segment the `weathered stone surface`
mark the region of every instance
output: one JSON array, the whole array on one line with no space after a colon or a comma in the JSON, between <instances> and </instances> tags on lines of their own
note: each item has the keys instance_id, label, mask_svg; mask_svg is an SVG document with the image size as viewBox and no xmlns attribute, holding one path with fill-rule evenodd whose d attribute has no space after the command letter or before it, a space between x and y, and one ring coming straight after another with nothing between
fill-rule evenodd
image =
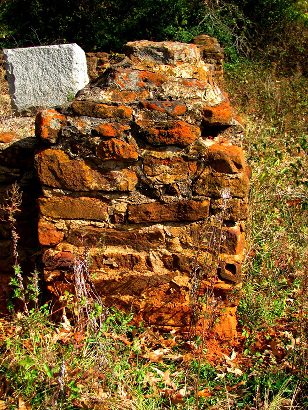
<instances>
[{"instance_id":1,"label":"weathered stone surface","mask_svg":"<svg viewBox=\"0 0 308 410\"><path fill-rule=\"evenodd\" d=\"M70 98L74 95L88 83L86 59L84 51L76 44L64 44L60 45L43 46L27 48L8 49L4 50L8 82L13 105L19 112L34 107L52 107L67 104Z\"/></svg>"},{"instance_id":2,"label":"weathered stone surface","mask_svg":"<svg viewBox=\"0 0 308 410\"><path fill-rule=\"evenodd\" d=\"M181 157L173 156L164 158L160 158L155 155L148 154L144 156L143 165L143 171L144 175L157 183L168 184L173 183L177 181L186 181L196 175L197 171L197 161L187 161Z\"/></svg>"},{"instance_id":3,"label":"weathered stone surface","mask_svg":"<svg viewBox=\"0 0 308 410\"><path fill-rule=\"evenodd\" d=\"M95 198L81 197L77 198L73 197L63 196L65 197L41 198L39 200L39 205L40 213L45 216L62 219L82 219L91 220L106 221L108 217L107 208L107 204L100 200Z\"/></svg>"},{"instance_id":4,"label":"weathered stone surface","mask_svg":"<svg viewBox=\"0 0 308 410\"><path fill-rule=\"evenodd\" d=\"M54 224L51 223L45 220L40 220L38 226L38 235L39 243L44 246L51 246L56 245L62 241L64 237L64 233L56 228L55 228Z\"/></svg>"},{"instance_id":5,"label":"weathered stone surface","mask_svg":"<svg viewBox=\"0 0 308 410\"><path fill-rule=\"evenodd\" d=\"M217 271L217 272L219 279L227 283L236 284L241 282L241 264L234 258L226 256L226 257L220 259L219 264Z\"/></svg>"},{"instance_id":6,"label":"weathered stone surface","mask_svg":"<svg viewBox=\"0 0 308 410\"><path fill-rule=\"evenodd\" d=\"M200 177L196 182L194 189L195 193L199 195L203 195L216 198L223 197L225 192L230 197L240 198L244 198L248 195L249 187L249 179L246 173L244 172L239 173L226 176L220 173L216 173L210 172L207 170L202 173Z\"/></svg>"},{"instance_id":7,"label":"weathered stone surface","mask_svg":"<svg viewBox=\"0 0 308 410\"><path fill-rule=\"evenodd\" d=\"M77 255L74 255L74 253L70 251L59 251L51 249L49 249L44 252L43 257L43 262L46 270L66 269L72 269L75 260Z\"/></svg>"},{"instance_id":8,"label":"weathered stone surface","mask_svg":"<svg viewBox=\"0 0 308 410\"><path fill-rule=\"evenodd\" d=\"M205 101L209 104L214 105L219 103L224 100L224 96L218 89L216 93L214 91L207 81L196 79L186 78L181 79L173 79L166 82L162 84L161 88L156 91L156 97L163 98L167 100L179 100L177 99L187 100L200 99L201 101Z\"/></svg>"},{"instance_id":9,"label":"weathered stone surface","mask_svg":"<svg viewBox=\"0 0 308 410\"><path fill-rule=\"evenodd\" d=\"M105 141L101 141L97 148L97 153L98 157L104 160L113 160L132 161L136 161L139 155L135 145L131 143L126 142L116 138L112 138Z\"/></svg>"},{"instance_id":10,"label":"weathered stone surface","mask_svg":"<svg viewBox=\"0 0 308 410\"><path fill-rule=\"evenodd\" d=\"M119 272L123 271L127 272L131 272L136 271L143 272L147 267L145 255L137 252L128 251L122 248L115 250L110 250L106 249L104 252L91 252L91 266L94 270L101 269L114 271ZM126 288L126 292L129 289L134 289L131 283L130 286ZM119 284L122 288L123 283Z\"/></svg>"},{"instance_id":11,"label":"weathered stone surface","mask_svg":"<svg viewBox=\"0 0 308 410\"><path fill-rule=\"evenodd\" d=\"M134 68L141 70L145 70L145 69L179 79L184 78L191 79L196 78L208 81L212 64L206 64L200 53L200 47L190 44L164 42L158 43L147 41L142 42L132 42L127 44L126 51Z\"/></svg>"},{"instance_id":12,"label":"weathered stone surface","mask_svg":"<svg viewBox=\"0 0 308 410\"><path fill-rule=\"evenodd\" d=\"M210 209L212 214L220 217L225 220L235 221L244 220L248 219L248 203L247 199L232 198L228 199L211 199L211 204Z\"/></svg>"},{"instance_id":13,"label":"weathered stone surface","mask_svg":"<svg viewBox=\"0 0 308 410\"><path fill-rule=\"evenodd\" d=\"M154 72L143 70L138 70L130 68L114 69L111 75L107 78L105 85L106 85L116 89L130 91L141 91L145 88L152 90L152 89L156 89L162 85L167 79L165 75L159 72Z\"/></svg>"},{"instance_id":14,"label":"weathered stone surface","mask_svg":"<svg viewBox=\"0 0 308 410\"><path fill-rule=\"evenodd\" d=\"M151 92L145 89L138 92L135 91L119 90L107 88L96 87L86 88L80 92L76 101L86 101L93 102L94 99L98 104L109 104L126 105L135 103L136 105L141 100L151 98ZM123 117L123 113L119 112L119 116Z\"/></svg>"},{"instance_id":15,"label":"weathered stone surface","mask_svg":"<svg viewBox=\"0 0 308 410\"><path fill-rule=\"evenodd\" d=\"M102 123L94 130L98 135L107 138L120 138L124 136L130 129L129 125L125 125L118 123Z\"/></svg>"},{"instance_id":16,"label":"weathered stone surface","mask_svg":"<svg viewBox=\"0 0 308 410\"><path fill-rule=\"evenodd\" d=\"M126 55L134 62L140 62L145 66L155 64L162 64L175 65L184 63L188 63L193 65L199 62L200 58L200 52L197 46L193 45L167 41L158 43L146 40L126 43L125 50Z\"/></svg>"},{"instance_id":17,"label":"weathered stone surface","mask_svg":"<svg viewBox=\"0 0 308 410\"><path fill-rule=\"evenodd\" d=\"M193 43L197 45L201 48L204 53L203 54L207 55L207 53L213 53L220 54L222 59L223 57L223 49L220 45L217 39L208 35L204 34L200 34L193 39Z\"/></svg>"},{"instance_id":18,"label":"weathered stone surface","mask_svg":"<svg viewBox=\"0 0 308 410\"><path fill-rule=\"evenodd\" d=\"M233 226L235 227L222 228L221 236L220 249L220 253L230 254L231 255L242 254L244 250L245 242L245 238L240 226Z\"/></svg>"},{"instance_id":19,"label":"weathered stone surface","mask_svg":"<svg viewBox=\"0 0 308 410\"><path fill-rule=\"evenodd\" d=\"M147 110L153 111L157 116L157 113L163 113L173 117L181 116L185 114L187 112L187 108L185 104L181 101L167 101L153 100L151 101L147 100L145 101L141 101L141 106Z\"/></svg>"},{"instance_id":20,"label":"weathered stone surface","mask_svg":"<svg viewBox=\"0 0 308 410\"><path fill-rule=\"evenodd\" d=\"M88 246L96 246L101 243L104 246L117 246L131 248L140 251L144 250L148 251L164 245L164 233L162 228L157 227L124 229L124 225L122 229L110 228L99 228L91 226L75 229L70 229L69 233L67 236L67 242L71 243L78 246L84 244Z\"/></svg>"},{"instance_id":21,"label":"weathered stone surface","mask_svg":"<svg viewBox=\"0 0 308 410\"><path fill-rule=\"evenodd\" d=\"M17 134L14 132L0 132L0 144L5 144L13 142L16 138L17 140Z\"/></svg>"},{"instance_id":22,"label":"weathered stone surface","mask_svg":"<svg viewBox=\"0 0 308 410\"><path fill-rule=\"evenodd\" d=\"M204 34L196 36L193 40L194 44L198 45L203 60L209 68L211 75L217 80L221 82L223 81L223 69L224 51L216 39Z\"/></svg>"},{"instance_id":23,"label":"weathered stone surface","mask_svg":"<svg viewBox=\"0 0 308 410\"><path fill-rule=\"evenodd\" d=\"M221 254L226 254L233 255L242 253L245 243L244 238L244 234L240 225L236 225L229 227L223 226L222 221L208 220L188 224L187 222L184 226L165 225L166 240L165 248L173 254L181 255L184 257L185 252L190 252L185 257L189 256L189 259L196 260L196 253L200 252L200 263L206 264L206 260L211 263L213 259L211 255L218 256ZM201 253L204 253L204 260L202 261Z\"/></svg>"},{"instance_id":24,"label":"weathered stone surface","mask_svg":"<svg viewBox=\"0 0 308 410\"><path fill-rule=\"evenodd\" d=\"M194 142L201 134L200 127L191 125L186 122L182 121L156 122L144 121L140 121L136 124L138 124L140 131L142 135L148 143L157 146L176 145L180 147L184 147Z\"/></svg>"},{"instance_id":25,"label":"weathered stone surface","mask_svg":"<svg viewBox=\"0 0 308 410\"><path fill-rule=\"evenodd\" d=\"M98 103L91 101L80 101L76 100L72 103L72 107L75 113L80 115L96 117L96 118L129 119L132 117L133 110L130 107L123 105L114 106L105 104Z\"/></svg>"},{"instance_id":26,"label":"weathered stone surface","mask_svg":"<svg viewBox=\"0 0 308 410\"><path fill-rule=\"evenodd\" d=\"M203 201L181 200L166 204L162 204L157 202L153 202L145 204L135 205L128 205L128 221L132 223L163 222L170 221L194 221L206 218L209 212L209 201L205 200Z\"/></svg>"},{"instance_id":27,"label":"weathered stone surface","mask_svg":"<svg viewBox=\"0 0 308 410\"><path fill-rule=\"evenodd\" d=\"M203 118L204 122L211 125L222 126L230 125L232 119L234 115L229 100L226 100L215 106L206 106L206 104L203 108Z\"/></svg>"},{"instance_id":28,"label":"weathered stone surface","mask_svg":"<svg viewBox=\"0 0 308 410\"><path fill-rule=\"evenodd\" d=\"M89 52L85 54L87 59L88 74L91 80L95 79L96 78L104 71L105 71L107 65L109 64L110 56L108 53L104 52L99 52L95 53Z\"/></svg>"},{"instance_id":29,"label":"weathered stone surface","mask_svg":"<svg viewBox=\"0 0 308 410\"><path fill-rule=\"evenodd\" d=\"M128 191L133 190L137 182L137 177L134 171L127 169L111 171L103 173L90 167L83 160L75 159L71 159L63 151L55 149L48 149L37 154L36 159L38 175L42 184L56 188L61 188L73 191L90 191L94 190L111 191Z\"/></svg>"},{"instance_id":30,"label":"weathered stone surface","mask_svg":"<svg viewBox=\"0 0 308 410\"><path fill-rule=\"evenodd\" d=\"M214 144L209 147L207 154L207 159L210 166L213 170L222 173L228 173L232 174L244 171L246 165L245 162L243 151L240 147L234 146L230 144Z\"/></svg>"},{"instance_id":31,"label":"weathered stone surface","mask_svg":"<svg viewBox=\"0 0 308 410\"><path fill-rule=\"evenodd\" d=\"M66 117L57 111L53 109L49 109L47 110L43 110L38 113L35 120L35 128L36 136L44 140L46 140L52 143L56 143L58 136L62 126L66 124Z\"/></svg>"}]
</instances>

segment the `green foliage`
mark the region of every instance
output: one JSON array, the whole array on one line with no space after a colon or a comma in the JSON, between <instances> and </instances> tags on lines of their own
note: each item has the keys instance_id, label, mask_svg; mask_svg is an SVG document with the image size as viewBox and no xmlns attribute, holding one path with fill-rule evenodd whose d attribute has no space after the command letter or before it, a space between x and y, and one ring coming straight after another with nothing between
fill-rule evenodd
<instances>
[{"instance_id":1,"label":"green foliage","mask_svg":"<svg viewBox=\"0 0 308 410\"><path fill-rule=\"evenodd\" d=\"M285 30L291 32L295 22L304 21L304 14L296 3L289 0L248 0L242 1L232 0L218 1L188 0L133 0L129 2L122 0L68 0L64 2L59 0L6 0L0 4L1 45L9 47L26 46L65 42L76 42L86 50L95 50L118 51L127 41L142 39L157 40L174 40L189 42L198 34L205 33L218 38L224 47L229 61L235 61L241 56L250 55L256 49L286 39ZM279 48L286 48L285 43Z\"/></svg>"},{"instance_id":2,"label":"green foliage","mask_svg":"<svg viewBox=\"0 0 308 410\"><path fill-rule=\"evenodd\" d=\"M161 40L167 37L169 32L187 31L188 37L192 38L189 29L197 24L197 13L198 7L202 6L202 2L198 0L190 2L186 0L149 0L145 1L135 0L129 2L122 0L101 1L97 0L82 1L82 0L64 2L57 0L50 2L46 0L9 0L2 8L2 21L14 30L13 36L8 39L8 43L22 45L33 45L57 42L70 42L75 41L88 50L100 49L117 50L128 40L145 38Z\"/></svg>"},{"instance_id":3,"label":"green foliage","mask_svg":"<svg viewBox=\"0 0 308 410\"><path fill-rule=\"evenodd\" d=\"M108 331L112 328L112 331L120 334L122 333L126 333L131 332L134 328L134 327L131 323L133 318L133 314L132 313L128 315L114 308L110 308L112 309L109 309L109 314L106 318L104 322L102 327L102 331Z\"/></svg>"},{"instance_id":4,"label":"green foliage","mask_svg":"<svg viewBox=\"0 0 308 410\"><path fill-rule=\"evenodd\" d=\"M39 282L39 272L36 270L28 275L27 279L24 280L22 271L20 264L14 265L14 273L10 280L10 285L12 290L10 299L8 302L8 309L13 312L16 306L16 301L23 302L23 308L27 311L30 306L37 307L39 302L40 293Z\"/></svg>"}]
</instances>

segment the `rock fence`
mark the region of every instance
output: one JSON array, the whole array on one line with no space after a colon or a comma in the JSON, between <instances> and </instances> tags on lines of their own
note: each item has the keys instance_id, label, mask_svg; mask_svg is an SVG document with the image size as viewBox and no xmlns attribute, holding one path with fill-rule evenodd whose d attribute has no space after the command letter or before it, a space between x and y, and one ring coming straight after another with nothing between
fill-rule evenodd
<instances>
[{"instance_id":1,"label":"rock fence","mask_svg":"<svg viewBox=\"0 0 308 410\"><path fill-rule=\"evenodd\" d=\"M164 329L174 328L186 333L190 329L211 329L222 338L234 337L236 330L235 316L237 301L236 291L241 287L241 268L245 245L245 222L248 210L249 171L241 146L243 129L231 106L227 95L218 85L222 78L222 51L216 41L202 35L193 44L141 41L127 43L124 56L116 62L104 64L100 75L81 91L67 110L43 110L36 117L36 133L42 145L34 160L42 192L38 202L39 213L38 236L42 251L44 278L48 291L57 298L74 286L73 267L77 256L88 255L94 283L105 304L134 312L136 320Z\"/></svg>"}]
</instances>

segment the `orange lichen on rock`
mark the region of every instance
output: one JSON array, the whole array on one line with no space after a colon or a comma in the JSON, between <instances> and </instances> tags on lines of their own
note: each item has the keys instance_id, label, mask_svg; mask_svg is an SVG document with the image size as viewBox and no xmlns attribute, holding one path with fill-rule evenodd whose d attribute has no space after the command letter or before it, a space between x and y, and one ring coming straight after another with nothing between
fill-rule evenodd
<instances>
[{"instance_id":1,"label":"orange lichen on rock","mask_svg":"<svg viewBox=\"0 0 308 410\"><path fill-rule=\"evenodd\" d=\"M14 132L0 132L0 144L2 143L4 144L13 142L16 138L17 140L17 134Z\"/></svg>"},{"instance_id":2,"label":"orange lichen on rock","mask_svg":"<svg viewBox=\"0 0 308 410\"><path fill-rule=\"evenodd\" d=\"M41 219L39 222L38 227L38 235L39 243L44 246L51 246L56 245L62 241L64 237L64 233L56 228L55 225L45 220Z\"/></svg>"},{"instance_id":3,"label":"orange lichen on rock","mask_svg":"<svg viewBox=\"0 0 308 410\"><path fill-rule=\"evenodd\" d=\"M55 143L58 137L59 133L61 129L66 123L66 117L57 111L53 109L46 109L48 110L43 110L38 113L36 117L35 123L36 135L40 138L44 140L48 140L50 142Z\"/></svg>"},{"instance_id":4,"label":"orange lichen on rock","mask_svg":"<svg viewBox=\"0 0 308 410\"><path fill-rule=\"evenodd\" d=\"M219 125L221 126L226 125L230 125L232 118L234 118L233 110L231 106L230 102L228 99L217 105L213 106L204 105L203 108L203 117L205 122L210 124L213 125Z\"/></svg>"},{"instance_id":5,"label":"orange lichen on rock","mask_svg":"<svg viewBox=\"0 0 308 410\"><path fill-rule=\"evenodd\" d=\"M132 161L136 161L138 158L138 151L134 145L121 140L116 138L112 138L102 142L98 145L97 149L97 153L98 157L104 160L115 160Z\"/></svg>"},{"instance_id":6,"label":"orange lichen on rock","mask_svg":"<svg viewBox=\"0 0 308 410\"><path fill-rule=\"evenodd\" d=\"M144 108L148 110L157 111L163 113L165 113L172 116L179 116L183 115L187 112L187 108L185 104L180 101L161 101L158 100L154 101L142 101L141 103Z\"/></svg>"},{"instance_id":7,"label":"orange lichen on rock","mask_svg":"<svg viewBox=\"0 0 308 410\"><path fill-rule=\"evenodd\" d=\"M100 118L108 118L129 119L132 117L132 108L122 105L115 106L88 101L77 101L72 102L72 108L76 114L93 117Z\"/></svg>"},{"instance_id":8,"label":"orange lichen on rock","mask_svg":"<svg viewBox=\"0 0 308 410\"><path fill-rule=\"evenodd\" d=\"M200 128L183 121L172 121L165 123L156 123L144 121L141 121L137 123L141 130L141 131L148 143L159 146L160 145L177 145L181 147L191 144L198 139L201 134Z\"/></svg>"},{"instance_id":9,"label":"orange lichen on rock","mask_svg":"<svg viewBox=\"0 0 308 410\"><path fill-rule=\"evenodd\" d=\"M44 185L55 188L63 188L72 191L93 191L97 190L104 191L129 191L134 189L137 183L137 177L135 172L129 169L115 170L111 170L104 173L97 169L91 167L84 161L80 159L71 159L66 153L61 150L51 149L47 149L37 154L36 159L38 174L41 181Z\"/></svg>"},{"instance_id":10,"label":"orange lichen on rock","mask_svg":"<svg viewBox=\"0 0 308 410\"><path fill-rule=\"evenodd\" d=\"M129 125L125 125L118 123L101 123L96 129L95 127L95 132L99 135L103 137L110 138L115 138L113 137L119 138L126 134L124 133L130 129Z\"/></svg>"}]
</instances>

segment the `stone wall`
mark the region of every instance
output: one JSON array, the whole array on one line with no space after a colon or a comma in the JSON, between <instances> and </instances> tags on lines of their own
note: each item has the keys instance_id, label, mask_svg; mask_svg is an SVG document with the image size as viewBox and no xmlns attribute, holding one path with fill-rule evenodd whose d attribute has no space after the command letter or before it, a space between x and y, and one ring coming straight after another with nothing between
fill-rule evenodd
<instances>
[{"instance_id":1,"label":"stone wall","mask_svg":"<svg viewBox=\"0 0 308 410\"><path fill-rule=\"evenodd\" d=\"M93 280L105 304L135 311L137 319L161 328L175 328L185 332L192 326L212 320L214 328L222 338L235 336L236 289L241 287L241 267L245 244L245 224L248 206L249 172L241 146L243 130L231 106L227 95L217 86L217 81L222 75L222 49L206 52L206 38L192 44L142 41L127 43L124 58L104 68L101 75L81 91L67 111L45 110L36 117L36 132L44 147L36 155L36 167L42 190L38 203L39 209L38 237L43 250L44 277L49 291L58 298L67 289L72 289L73 278L72 269L75 258L86 250L89 254Z\"/></svg>"}]
</instances>

